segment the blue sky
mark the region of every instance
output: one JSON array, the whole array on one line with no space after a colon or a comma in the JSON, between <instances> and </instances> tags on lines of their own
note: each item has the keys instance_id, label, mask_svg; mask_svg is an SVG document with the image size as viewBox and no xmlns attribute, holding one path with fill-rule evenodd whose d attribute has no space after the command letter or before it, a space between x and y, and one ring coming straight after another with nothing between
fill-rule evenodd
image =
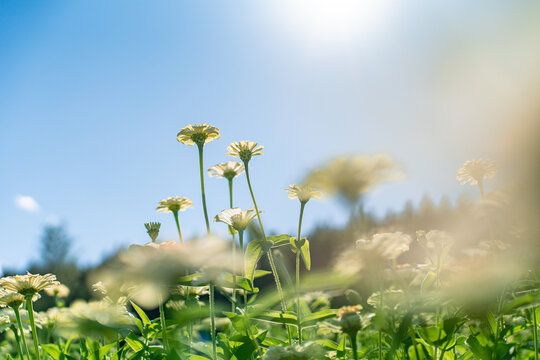
<instances>
[{"instance_id":1,"label":"blue sky","mask_svg":"<svg viewBox=\"0 0 540 360\"><path fill-rule=\"evenodd\" d=\"M534 1L437 2L427 1L296 1L265 2L211 1L5 1L0 4L0 213L3 232L0 266L22 268L29 260L38 258L38 242L44 223L63 222L75 240L74 252L82 263L94 262L120 246L148 241L142 224L147 221L162 221L162 239L175 238L173 216L154 212L159 199L180 195L193 199L195 207L181 214L182 231L189 237L204 233L198 178L196 149L177 143L175 134L186 124L207 122L221 129L222 138L207 145L205 167L230 159L225 154L229 142L247 139L265 145L265 154L252 162L254 189L264 215L265 227L276 232L294 232L299 204L288 199L283 188L302 179L306 172L336 155L387 152L403 165L408 175L405 181L382 186L368 196L367 207L381 215L390 209L399 210L408 199L418 202L424 193L437 199L445 193L454 198L463 190L455 180L455 172L466 159L486 156L504 164L506 150L512 143L500 142L518 112L532 106L529 95L538 93L540 49L537 39L540 10ZM340 225L346 221L346 212L332 199L310 202L305 215L305 231L320 223ZM226 182L207 177L209 214L213 215L228 206ZM244 177L236 180L236 205L251 207ZM27 212L16 205L16 196L31 196L40 208ZM224 227L214 223L215 231L224 233Z\"/></svg>"}]
</instances>

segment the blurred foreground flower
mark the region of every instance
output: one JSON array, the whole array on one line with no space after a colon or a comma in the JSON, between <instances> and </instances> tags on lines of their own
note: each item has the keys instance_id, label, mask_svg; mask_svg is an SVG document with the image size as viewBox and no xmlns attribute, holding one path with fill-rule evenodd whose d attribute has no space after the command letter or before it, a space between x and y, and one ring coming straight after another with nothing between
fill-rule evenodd
<instances>
[{"instance_id":1,"label":"blurred foreground flower","mask_svg":"<svg viewBox=\"0 0 540 360\"><path fill-rule=\"evenodd\" d=\"M369 269L365 272L372 277L380 276L387 262L395 260L403 253L409 250L409 246L412 240L409 235L399 232L387 233L376 234L369 240L361 239L357 241L355 247L344 252L339 256L336 262L335 269L340 273L351 276L359 275L365 267Z\"/></svg>"},{"instance_id":2,"label":"blurred foreground flower","mask_svg":"<svg viewBox=\"0 0 540 360\"><path fill-rule=\"evenodd\" d=\"M124 306L116 305L98 301L85 302L80 300L75 302L68 308L62 310L58 317L58 331L66 337L70 337L75 334L85 337L89 336L96 339L106 339L110 341L116 341L118 338L118 331L125 330L131 330L135 328L134 318L130 315Z\"/></svg>"},{"instance_id":3,"label":"blurred foreground flower","mask_svg":"<svg viewBox=\"0 0 540 360\"><path fill-rule=\"evenodd\" d=\"M178 280L186 276L186 270L191 274L196 274L197 281L202 283L218 281L220 277L224 275L224 271L231 269L233 265L232 256L227 243L213 237L193 240L181 246L174 242L154 243L149 243L142 246L136 245L130 247L129 251L120 254L118 260L96 274L96 278L107 284L107 289L113 288L119 288L123 285L133 286L132 296L134 301L146 308L151 308L163 303L168 298L170 288L177 285Z\"/></svg>"},{"instance_id":4,"label":"blurred foreground flower","mask_svg":"<svg viewBox=\"0 0 540 360\"><path fill-rule=\"evenodd\" d=\"M470 185L478 185L482 196L484 195L483 184L483 179L493 178L497 171L497 167L496 163L488 159L484 160L480 158L478 159L470 160L465 162L462 168L458 170L456 178L461 184L465 184L470 181Z\"/></svg>"},{"instance_id":5,"label":"blurred foreground flower","mask_svg":"<svg viewBox=\"0 0 540 360\"><path fill-rule=\"evenodd\" d=\"M182 129L177 135L177 140L182 143L188 145L192 146L195 144L202 146L207 143L219 138L220 136L219 129L216 128L205 123L201 124L193 125L188 125Z\"/></svg>"},{"instance_id":6,"label":"blurred foreground flower","mask_svg":"<svg viewBox=\"0 0 540 360\"><path fill-rule=\"evenodd\" d=\"M244 166L242 163L234 161L229 161L227 162L218 164L209 168L209 175L211 176L225 178L231 181L235 177L239 176L244 170Z\"/></svg>"},{"instance_id":7,"label":"blurred foreground flower","mask_svg":"<svg viewBox=\"0 0 540 360\"><path fill-rule=\"evenodd\" d=\"M375 186L381 183L398 180L402 178L403 174L399 169L396 163L389 157L385 155L376 155L374 156L365 156L343 157L338 158L313 171L306 179L305 183L316 187L330 194L336 193L352 205L356 204L363 194L369 191Z\"/></svg>"},{"instance_id":8,"label":"blurred foreground flower","mask_svg":"<svg viewBox=\"0 0 540 360\"><path fill-rule=\"evenodd\" d=\"M262 358L264 360L318 360L327 359L325 350L322 346L316 343L312 342L308 342L303 345L289 346L284 347L282 346L273 346L269 348Z\"/></svg>"},{"instance_id":9,"label":"blurred foreground flower","mask_svg":"<svg viewBox=\"0 0 540 360\"><path fill-rule=\"evenodd\" d=\"M319 191L315 190L312 186L308 185L300 185L294 184L289 186L289 188L284 190L288 193L288 198L293 199L297 198L302 203L306 203L312 198L317 199L321 197L322 193Z\"/></svg>"},{"instance_id":10,"label":"blurred foreground flower","mask_svg":"<svg viewBox=\"0 0 540 360\"><path fill-rule=\"evenodd\" d=\"M241 141L237 142L233 142L227 147L228 153L225 155L233 156L239 158L246 164L251 160L253 156L262 155L263 146L259 146L258 143L250 141Z\"/></svg>"},{"instance_id":11,"label":"blurred foreground flower","mask_svg":"<svg viewBox=\"0 0 540 360\"><path fill-rule=\"evenodd\" d=\"M46 294L52 297L61 298L65 298L69 295L70 291L68 287L63 284L60 283L53 285L48 288L45 290Z\"/></svg>"}]
</instances>

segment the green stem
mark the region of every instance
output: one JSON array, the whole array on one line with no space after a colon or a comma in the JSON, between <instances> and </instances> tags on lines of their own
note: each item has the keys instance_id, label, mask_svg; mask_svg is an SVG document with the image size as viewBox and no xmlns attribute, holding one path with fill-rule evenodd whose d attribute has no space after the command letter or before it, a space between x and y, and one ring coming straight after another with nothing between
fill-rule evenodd
<instances>
[{"instance_id":1,"label":"green stem","mask_svg":"<svg viewBox=\"0 0 540 360\"><path fill-rule=\"evenodd\" d=\"M163 304L163 303L160 303L159 308L160 313L160 317L162 332L162 338L165 350L168 354L169 346L166 330L166 326L165 315Z\"/></svg>"},{"instance_id":2,"label":"green stem","mask_svg":"<svg viewBox=\"0 0 540 360\"><path fill-rule=\"evenodd\" d=\"M183 240L181 232L179 220L178 215L178 211L173 211L173 213L174 217L178 232L180 241L180 244L183 244Z\"/></svg>"},{"instance_id":3,"label":"green stem","mask_svg":"<svg viewBox=\"0 0 540 360\"><path fill-rule=\"evenodd\" d=\"M18 355L19 353L19 358L22 360L23 358L23 351L21 345L20 340L17 329L14 325L10 325L12 326L10 327L14 334L17 345Z\"/></svg>"},{"instance_id":4,"label":"green stem","mask_svg":"<svg viewBox=\"0 0 540 360\"><path fill-rule=\"evenodd\" d=\"M241 259L241 269L242 277L246 278L245 277L245 253L243 241L243 237L244 231L239 231L239 238L240 250L242 254ZM244 301L244 311L246 311L247 303L247 293L244 289L243 291Z\"/></svg>"},{"instance_id":5,"label":"green stem","mask_svg":"<svg viewBox=\"0 0 540 360\"><path fill-rule=\"evenodd\" d=\"M34 317L33 305L32 300L32 296L28 296L26 299L27 304L27 308L32 332L33 339L35 352L36 352L36 359L40 360L39 345L35 324Z\"/></svg>"},{"instance_id":6,"label":"green stem","mask_svg":"<svg viewBox=\"0 0 540 360\"><path fill-rule=\"evenodd\" d=\"M357 334L355 331L354 335L348 334L352 349L354 359L357 360L358 360L357 340Z\"/></svg>"},{"instance_id":7,"label":"green stem","mask_svg":"<svg viewBox=\"0 0 540 360\"><path fill-rule=\"evenodd\" d=\"M382 329L378 329L378 346L379 356L379 360L383 360L383 352L382 347L383 343L382 334ZM384 287L381 285L380 288L380 298L379 305L381 313L384 313L384 308L383 310L384 302L384 298L383 300L384 292ZM382 280L381 278L381 283L382 285Z\"/></svg>"},{"instance_id":8,"label":"green stem","mask_svg":"<svg viewBox=\"0 0 540 360\"><path fill-rule=\"evenodd\" d=\"M32 359L31 358L29 352L29 351L26 340L24 335L24 331L21 320L20 315L19 308L13 307L16 317L17 322L19 326L19 331L20 329L21 336L28 360Z\"/></svg>"},{"instance_id":9,"label":"green stem","mask_svg":"<svg viewBox=\"0 0 540 360\"><path fill-rule=\"evenodd\" d=\"M211 320L211 332L212 346L213 360L217 360L217 349L216 336L215 315L215 304L214 300L215 286L214 284L210 284L210 303L209 301Z\"/></svg>"},{"instance_id":10,"label":"green stem","mask_svg":"<svg viewBox=\"0 0 540 360\"><path fill-rule=\"evenodd\" d=\"M296 302L297 318L298 338L299 344L302 344L302 331L301 320L300 297L300 248L301 247L297 246L296 253ZM301 229L304 209L307 202L301 202L298 230L297 244L300 244L301 238Z\"/></svg>"},{"instance_id":11,"label":"green stem","mask_svg":"<svg viewBox=\"0 0 540 360\"><path fill-rule=\"evenodd\" d=\"M233 228L229 225L229 230L232 236L232 240L233 262L234 265L233 270L233 277L232 308L232 312L236 312L236 290L237 286L236 275L236 263L237 265L236 256L236 244L234 232ZM228 181L229 195L229 204L230 208L233 208L233 179L229 177Z\"/></svg>"},{"instance_id":12,"label":"green stem","mask_svg":"<svg viewBox=\"0 0 540 360\"><path fill-rule=\"evenodd\" d=\"M280 299L282 311L287 311L287 308L284 296L279 277L272 254L271 249L267 253L267 255L271 268L274 278ZM250 179L249 172L248 161L244 161L245 171L248 185L249 189L255 209L262 234L265 241L266 241L266 237L264 229L258 208L254 195ZM291 333L289 328L287 326L289 339L289 344L292 345L292 338Z\"/></svg>"},{"instance_id":13,"label":"green stem","mask_svg":"<svg viewBox=\"0 0 540 360\"><path fill-rule=\"evenodd\" d=\"M533 306L533 334L534 346L535 356L535 360L538 360L538 343L537 324L536 311L536 307Z\"/></svg>"},{"instance_id":14,"label":"green stem","mask_svg":"<svg viewBox=\"0 0 540 360\"><path fill-rule=\"evenodd\" d=\"M201 189L203 208L204 213L207 232L208 235L210 235L210 229L207 210L206 201L204 182L203 163L203 145L198 145L199 155L200 180L201 184Z\"/></svg>"}]
</instances>

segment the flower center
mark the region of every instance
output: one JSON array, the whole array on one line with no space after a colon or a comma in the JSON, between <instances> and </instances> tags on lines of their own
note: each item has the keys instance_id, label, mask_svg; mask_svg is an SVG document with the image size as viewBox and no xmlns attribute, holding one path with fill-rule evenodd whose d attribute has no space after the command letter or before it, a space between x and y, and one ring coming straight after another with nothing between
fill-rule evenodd
<instances>
[{"instance_id":1,"label":"flower center","mask_svg":"<svg viewBox=\"0 0 540 360\"><path fill-rule=\"evenodd\" d=\"M200 146L204 145L207 138L207 134L203 133L194 133L191 138L196 144Z\"/></svg>"},{"instance_id":2,"label":"flower center","mask_svg":"<svg viewBox=\"0 0 540 360\"><path fill-rule=\"evenodd\" d=\"M243 162L247 162L251 160L252 156L252 152L249 150L241 150L240 153L240 158Z\"/></svg>"}]
</instances>

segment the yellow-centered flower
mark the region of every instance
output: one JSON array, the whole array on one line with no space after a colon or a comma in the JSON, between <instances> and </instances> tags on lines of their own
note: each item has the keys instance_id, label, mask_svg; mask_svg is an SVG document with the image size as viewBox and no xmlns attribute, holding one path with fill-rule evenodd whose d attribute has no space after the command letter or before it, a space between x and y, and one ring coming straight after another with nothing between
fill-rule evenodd
<instances>
[{"instance_id":1,"label":"yellow-centered flower","mask_svg":"<svg viewBox=\"0 0 540 360\"><path fill-rule=\"evenodd\" d=\"M244 172L244 164L239 162L233 161L229 161L227 162L218 164L209 168L209 175L212 176L225 178L230 180Z\"/></svg>"},{"instance_id":2,"label":"yellow-centered flower","mask_svg":"<svg viewBox=\"0 0 540 360\"><path fill-rule=\"evenodd\" d=\"M311 186L307 185L300 185L294 184L289 186L289 188L284 190L288 193L288 198L293 199L297 198L301 203L305 203L312 198L317 199L323 195L320 191L316 190Z\"/></svg>"},{"instance_id":3,"label":"yellow-centered flower","mask_svg":"<svg viewBox=\"0 0 540 360\"><path fill-rule=\"evenodd\" d=\"M263 146L258 145L258 143L250 141L241 141L237 142L233 142L227 147L228 153L225 154L228 155L240 158L244 163L249 162L253 156L262 155Z\"/></svg>"},{"instance_id":4,"label":"yellow-centered flower","mask_svg":"<svg viewBox=\"0 0 540 360\"><path fill-rule=\"evenodd\" d=\"M484 160L480 158L480 159L469 160L464 163L463 167L458 170L456 178L462 185L468 182L472 185L476 185L482 182L483 179L492 178L494 177L497 171L497 167L496 163L488 159Z\"/></svg>"},{"instance_id":5,"label":"yellow-centered flower","mask_svg":"<svg viewBox=\"0 0 540 360\"><path fill-rule=\"evenodd\" d=\"M60 283L56 280L56 276L51 274L42 275L29 273L25 275L18 275L5 277L0 280L0 287L20 294L26 297L35 295L41 291Z\"/></svg>"},{"instance_id":6,"label":"yellow-centered flower","mask_svg":"<svg viewBox=\"0 0 540 360\"><path fill-rule=\"evenodd\" d=\"M227 209L215 216L214 221L217 222L221 222L225 223L233 228L238 231L244 231L252 220L257 216L256 212L253 208L242 211L240 208L230 208L232 209Z\"/></svg>"},{"instance_id":7,"label":"yellow-centered flower","mask_svg":"<svg viewBox=\"0 0 540 360\"><path fill-rule=\"evenodd\" d=\"M164 213L173 212L184 211L188 208L193 207L192 202L190 199L182 197L170 197L166 199L161 200L157 208L156 207L158 213Z\"/></svg>"},{"instance_id":8,"label":"yellow-centered flower","mask_svg":"<svg viewBox=\"0 0 540 360\"><path fill-rule=\"evenodd\" d=\"M206 143L210 142L220 137L219 129L216 128L205 123L201 124L193 125L188 125L181 130L177 135L177 140L182 143L188 145L192 146L195 144L202 146Z\"/></svg>"}]
</instances>

